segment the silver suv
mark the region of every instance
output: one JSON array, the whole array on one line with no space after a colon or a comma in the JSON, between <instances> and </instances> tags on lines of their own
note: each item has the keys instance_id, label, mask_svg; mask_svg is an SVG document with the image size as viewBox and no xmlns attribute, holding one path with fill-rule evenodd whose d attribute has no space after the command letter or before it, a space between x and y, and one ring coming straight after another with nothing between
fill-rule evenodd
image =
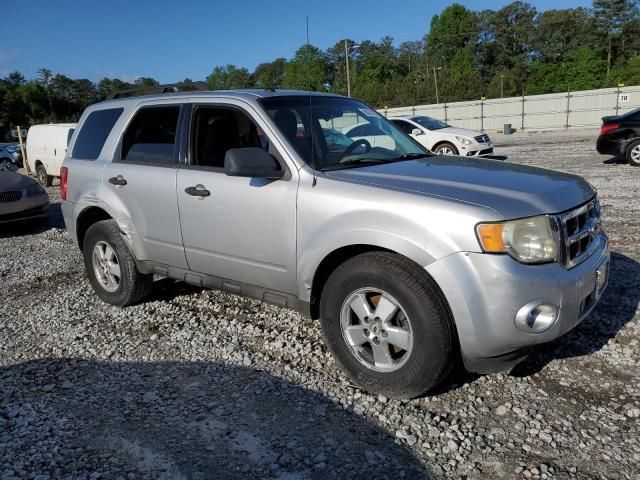
<instances>
[{"instance_id":1,"label":"silver suv","mask_svg":"<svg viewBox=\"0 0 640 480\"><path fill-rule=\"evenodd\" d=\"M526 356L527 347L553 340L579 324L594 307L606 286L609 260L608 238L600 228L600 209L595 189L581 177L504 162L474 158L434 156L365 104L341 96L290 91L248 90L180 93L113 100L90 106L84 113L73 136L61 173L62 207L67 229L82 251L89 281L99 298L122 307L140 301L150 292L154 274L258 299L300 311L321 322L327 345L340 365L354 381L371 392L407 399L438 386L460 357L469 371L488 372L509 368ZM365 139L332 144L329 133L366 122L388 137L378 146Z\"/></svg>"}]
</instances>

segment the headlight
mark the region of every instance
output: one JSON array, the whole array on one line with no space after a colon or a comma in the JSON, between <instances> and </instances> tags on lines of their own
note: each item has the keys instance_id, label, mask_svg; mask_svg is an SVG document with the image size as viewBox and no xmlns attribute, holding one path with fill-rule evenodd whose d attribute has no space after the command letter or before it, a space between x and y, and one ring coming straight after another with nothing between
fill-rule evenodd
<instances>
[{"instance_id":1,"label":"headlight","mask_svg":"<svg viewBox=\"0 0 640 480\"><path fill-rule=\"evenodd\" d=\"M40 184L36 183L34 183L27 188L27 196L36 196L45 193L44 189L42 188Z\"/></svg>"},{"instance_id":2,"label":"headlight","mask_svg":"<svg viewBox=\"0 0 640 480\"><path fill-rule=\"evenodd\" d=\"M456 136L455 138L460 142L464 144L465 145L469 145L472 143L470 139L466 138L467 137Z\"/></svg>"},{"instance_id":3,"label":"headlight","mask_svg":"<svg viewBox=\"0 0 640 480\"><path fill-rule=\"evenodd\" d=\"M491 223L479 224L476 229L478 238L481 246L485 252L496 253L507 253L516 259L524 263L538 263L549 262L557 260L559 255L559 235L556 234L555 221L552 217L544 215L499 223Z\"/></svg>"}]
</instances>

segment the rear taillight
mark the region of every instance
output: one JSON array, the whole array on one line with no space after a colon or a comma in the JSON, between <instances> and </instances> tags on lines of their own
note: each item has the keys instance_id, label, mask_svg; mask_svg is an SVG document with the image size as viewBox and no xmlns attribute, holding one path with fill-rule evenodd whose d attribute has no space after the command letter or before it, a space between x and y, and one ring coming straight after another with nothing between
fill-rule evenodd
<instances>
[{"instance_id":1,"label":"rear taillight","mask_svg":"<svg viewBox=\"0 0 640 480\"><path fill-rule=\"evenodd\" d=\"M620 124L614 123L610 124L606 124L602 125L600 133L601 136L604 135L612 130L616 129L620 127Z\"/></svg>"},{"instance_id":2,"label":"rear taillight","mask_svg":"<svg viewBox=\"0 0 640 480\"><path fill-rule=\"evenodd\" d=\"M68 172L68 168L66 167L61 167L60 172L60 190L61 198L62 200L66 200L67 196L67 186Z\"/></svg>"}]
</instances>

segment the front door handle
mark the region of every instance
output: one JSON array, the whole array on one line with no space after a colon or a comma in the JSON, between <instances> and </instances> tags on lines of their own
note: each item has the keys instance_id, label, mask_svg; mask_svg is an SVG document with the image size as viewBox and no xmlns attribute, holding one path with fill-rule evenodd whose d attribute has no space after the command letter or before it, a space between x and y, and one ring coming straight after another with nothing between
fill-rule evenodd
<instances>
[{"instance_id":1,"label":"front door handle","mask_svg":"<svg viewBox=\"0 0 640 480\"><path fill-rule=\"evenodd\" d=\"M185 188L185 193L189 194L189 195L197 197L200 199L210 196L210 191L206 189L203 185L199 184L198 185Z\"/></svg>"},{"instance_id":2,"label":"front door handle","mask_svg":"<svg viewBox=\"0 0 640 480\"><path fill-rule=\"evenodd\" d=\"M109 178L109 183L110 183L117 186L122 186L127 185L127 182L122 175L117 175L119 176Z\"/></svg>"}]
</instances>

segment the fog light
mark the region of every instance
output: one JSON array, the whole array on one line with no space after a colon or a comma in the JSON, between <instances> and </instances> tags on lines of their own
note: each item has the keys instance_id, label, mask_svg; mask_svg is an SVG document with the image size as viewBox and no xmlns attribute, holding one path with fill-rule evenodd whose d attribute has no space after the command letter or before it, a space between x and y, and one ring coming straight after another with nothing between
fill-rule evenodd
<instances>
[{"instance_id":1,"label":"fog light","mask_svg":"<svg viewBox=\"0 0 640 480\"><path fill-rule=\"evenodd\" d=\"M515 320L516 327L522 330L531 333L541 333L552 327L558 318L558 308L548 300L536 300L527 304L520 309L516 315Z\"/></svg>"}]
</instances>

